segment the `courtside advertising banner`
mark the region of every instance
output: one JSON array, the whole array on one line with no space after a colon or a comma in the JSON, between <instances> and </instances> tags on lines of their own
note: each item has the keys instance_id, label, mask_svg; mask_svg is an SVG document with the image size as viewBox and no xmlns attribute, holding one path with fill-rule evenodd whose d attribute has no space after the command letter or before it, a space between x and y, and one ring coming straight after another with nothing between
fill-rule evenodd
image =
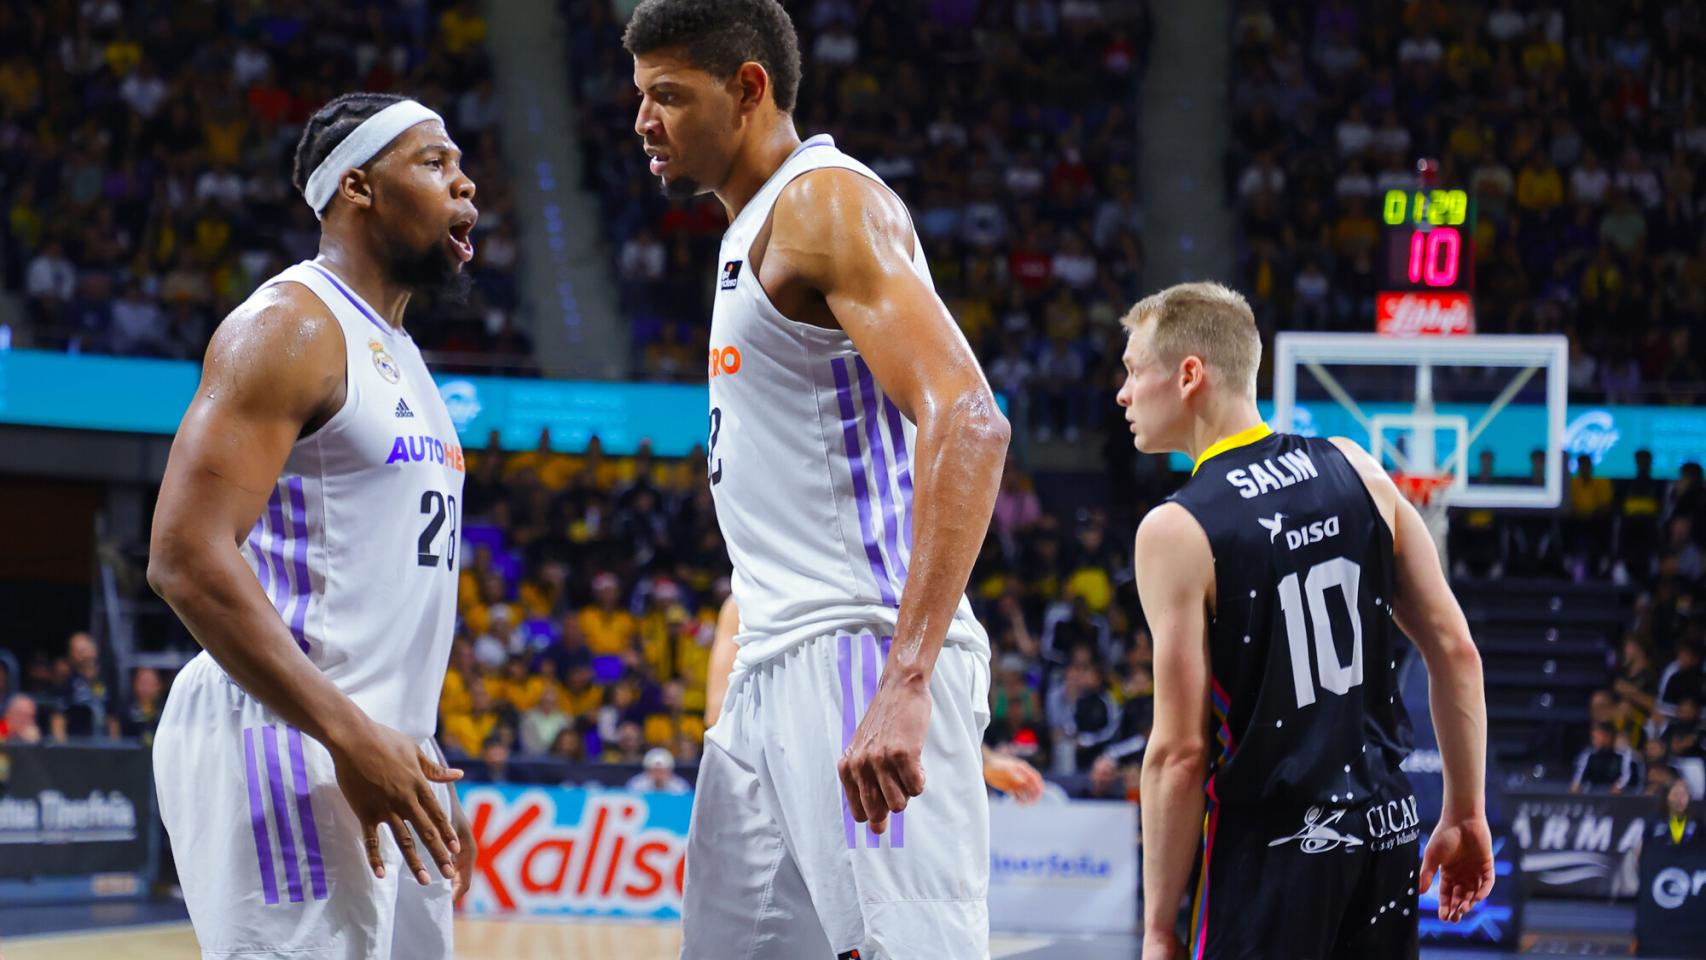
<instances>
[{"instance_id":1,"label":"courtside advertising banner","mask_svg":"<svg viewBox=\"0 0 1706 960\"><path fill-rule=\"evenodd\" d=\"M472 784L457 786L478 845L478 859L464 909L469 913L679 919L692 795L645 794L619 790Z\"/></svg>"},{"instance_id":2,"label":"courtside advertising banner","mask_svg":"<svg viewBox=\"0 0 1706 960\"><path fill-rule=\"evenodd\" d=\"M1126 802L1096 801L1020 806L1011 802L990 802L991 866L988 906L992 929L1017 932L1136 933L1138 907L1137 806Z\"/></svg>"},{"instance_id":3,"label":"courtside advertising banner","mask_svg":"<svg viewBox=\"0 0 1706 960\"><path fill-rule=\"evenodd\" d=\"M144 896L154 875L156 819L149 753L136 746L55 746L0 744L0 904L50 900L78 900Z\"/></svg>"}]
</instances>

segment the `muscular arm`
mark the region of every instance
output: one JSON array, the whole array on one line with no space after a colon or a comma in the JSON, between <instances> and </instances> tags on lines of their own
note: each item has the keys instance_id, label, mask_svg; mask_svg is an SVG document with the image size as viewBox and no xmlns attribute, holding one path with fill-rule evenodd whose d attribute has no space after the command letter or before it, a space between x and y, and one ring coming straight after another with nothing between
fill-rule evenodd
<instances>
[{"instance_id":1,"label":"muscular arm","mask_svg":"<svg viewBox=\"0 0 1706 960\"><path fill-rule=\"evenodd\" d=\"M1489 893L1494 881L1490 833L1484 812L1487 724L1481 661L1466 620L1442 570L1432 536L1415 508L1399 495L1389 476L1369 454L1351 440L1333 439L1357 470L1393 531L1395 570L1394 620L1420 651L1428 672L1430 708L1443 767L1444 794L1439 823L1425 851L1420 888L1424 893L1433 885L1436 868L1440 877L1438 896L1440 917L1454 922Z\"/></svg>"},{"instance_id":2,"label":"muscular arm","mask_svg":"<svg viewBox=\"0 0 1706 960\"><path fill-rule=\"evenodd\" d=\"M1208 762L1207 717L1210 672L1207 645L1207 611L1213 583L1213 554L1201 526L1180 505L1166 504L1151 512L1139 527L1135 543L1135 576L1141 604L1154 639L1154 721L1141 772L1141 817L1145 844L1143 870L1146 941L1173 943L1178 907L1197 856L1205 804L1204 783Z\"/></svg>"},{"instance_id":3,"label":"muscular arm","mask_svg":"<svg viewBox=\"0 0 1706 960\"><path fill-rule=\"evenodd\" d=\"M340 327L311 294L292 285L280 285L268 299L246 305L221 324L208 348L200 385L173 443L153 522L148 581L231 679L284 720L327 746L365 726L367 717L307 659L238 550L264 509L291 448L307 424L326 415L341 394L344 375L344 343Z\"/></svg>"},{"instance_id":4,"label":"muscular arm","mask_svg":"<svg viewBox=\"0 0 1706 960\"><path fill-rule=\"evenodd\" d=\"M765 272L785 265L783 272L816 294L868 364L882 390L917 428L914 461L913 548L908 577L900 600L892 649L874 698L840 767L854 817L882 833L890 811L899 811L925 788L922 749L929 718L929 683L949 625L962 598L990 522L1010 432L971 349L943 304L912 266L913 230L903 204L879 184L850 170L828 169L803 175L784 190L775 207Z\"/></svg>"},{"instance_id":5,"label":"muscular arm","mask_svg":"<svg viewBox=\"0 0 1706 960\"><path fill-rule=\"evenodd\" d=\"M1399 495L1388 474L1355 442L1335 437L1334 442L1356 468L1392 528L1395 554L1394 620L1420 651L1428 671L1430 707L1444 769L1445 807L1463 816L1483 816L1487 719L1480 658L1461 609L1444 576L1432 537L1413 505Z\"/></svg>"},{"instance_id":6,"label":"muscular arm","mask_svg":"<svg viewBox=\"0 0 1706 960\"><path fill-rule=\"evenodd\" d=\"M991 520L1010 431L972 350L942 302L912 267L913 226L902 203L881 185L850 170L826 169L804 175L784 190L775 207L769 257L784 257L791 272L817 292L870 367L880 388L917 427L914 484L914 545L908 579L901 598L890 668L883 675L925 686Z\"/></svg>"}]
</instances>

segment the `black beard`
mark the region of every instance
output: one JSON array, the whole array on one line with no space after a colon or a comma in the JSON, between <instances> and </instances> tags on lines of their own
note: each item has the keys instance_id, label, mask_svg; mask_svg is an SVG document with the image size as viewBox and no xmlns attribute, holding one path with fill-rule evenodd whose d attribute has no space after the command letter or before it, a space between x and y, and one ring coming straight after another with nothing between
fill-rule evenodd
<instances>
[{"instance_id":1,"label":"black beard","mask_svg":"<svg viewBox=\"0 0 1706 960\"><path fill-rule=\"evenodd\" d=\"M697 181L690 178L679 177L672 180L659 179L661 193L666 197L680 199L690 199L705 191Z\"/></svg>"},{"instance_id":2,"label":"black beard","mask_svg":"<svg viewBox=\"0 0 1706 960\"><path fill-rule=\"evenodd\" d=\"M458 270L458 261L451 260L439 243L422 250L393 249L390 259L390 273L394 281L408 288L414 293L428 298L434 303L460 306L467 302L473 285L473 279L466 269Z\"/></svg>"}]
</instances>

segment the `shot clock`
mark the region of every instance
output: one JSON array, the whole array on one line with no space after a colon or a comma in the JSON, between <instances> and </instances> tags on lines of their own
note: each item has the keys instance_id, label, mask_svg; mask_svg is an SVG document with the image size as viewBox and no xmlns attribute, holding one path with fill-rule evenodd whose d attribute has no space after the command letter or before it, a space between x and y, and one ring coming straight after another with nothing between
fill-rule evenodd
<instances>
[{"instance_id":1,"label":"shot clock","mask_svg":"<svg viewBox=\"0 0 1706 960\"><path fill-rule=\"evenodd\" d=\"M1467 190L1426 186L1417 188L1388 190L1381 199L1385 269L1377 306L1377 329L1382 333L1401 336L1467 334L1473 332L1473 264L1474 202Z\"/></svg>"}]
</instances>

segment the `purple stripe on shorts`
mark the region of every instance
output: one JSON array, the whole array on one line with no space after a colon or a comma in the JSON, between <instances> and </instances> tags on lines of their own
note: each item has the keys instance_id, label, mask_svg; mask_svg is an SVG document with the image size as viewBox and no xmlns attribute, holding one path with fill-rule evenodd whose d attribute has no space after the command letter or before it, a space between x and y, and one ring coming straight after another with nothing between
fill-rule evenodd
<instances>
[{"instance_id":1,"label":"purple stripe on shorts","mask_svg":"<svg viewBox=\"0 0 1706 960\"><path fill-rule=\"evenodd\" d=\"M276 485L269 501L267 515L271 536L268 549L269 559L273 574L273 585L269 593L276 609L282 618L286 609L291 587L285 567L285 554L288 548L290 538L284 523L282 489Z\"/></svg>"},{"instance_id":2,"label":"purple stripe on shorts","mask_svg":"<svg viewBox=\"0 0 1706 960\"><path fill-rule=\"evenodd\" d=\"M259 771L253 737L253 728L245 728L244 733L244 745L247 768L247 786L249 809L254 836L264 899L266 904L277 904L279 900L271 846L259 784Z\"/></svg>"},{"instance_id":3,"label":"purple stripe on shorts","mask_svg":"<svg viewBox=\"0 0 1706 960\"><path fill-rule=\"evenodd\" d=\"M895 813L891 816L890 837L890 843L891 849L897 849L904 846L904 837L905 811ZM892 642L892 636L885 636L880 639L883 668L886 669Z\"/></svg>"},{"instance_id":4,"label":"purple stripe on shorts","mask_svg":"<svg viewBox=\"0 0 1706 960\"><path fill-rule=\"evenodd\" d=\"M851 744L855 730L855 704L853 698L851 670L851 637L841 634L837 639L837 662L842 705L842 747L844 755ZM845 837L848 849L856 848L856 827L846 793L843 788L841 792L841 804L843 809Z\"/></svg>"},{"instance_id":5,"label":"purple stripe on shorts","mask_svg":"<svg viewBox=\"0 0 1706 960\"><path fill-rule=\"evenodd\" d=\"M280 840L280 845L290 900L294 903L302 902L303 898L299 866L295 849L294 832L291 825L282 778L279 752L275 727L270 724L263 728L264 743L272 809Z\"/></svg>"},{"instance_id":6,"label":"purple stripe on shorts","mask_svg":"<svg viewBox=\"0 0 1706 960\"><path fill-rule=\"evenodd\" d=\"M256 559L258 569L256 571L257 579L270 600L271 596L271 571L266 559L265 536L265 513L258 519L246 542L253 551Z\"/></svg>"},{"instance_id":7,"label":"purple stripe on shorts","mask_svg":"<svg viewBox=\"0 0 1706 960\"><path fill-rule=\"evenodd\" d=\"M866 633L860 634L862 662L862 683L863 701L860 713L861 717L867 712L876 692L878 677L878 671L876 654L877 640L873 635ZM881 836L867 825L867 848L880 848Z\"/></svg>"},{"instance_id":8,"label":"purple stripe on shorts","mask_svg":"<svg viewBox=\"0 0 1706 960\"><path fill-rule=\"evenodd\" d=\"M883 400L890 438L894 449L898 468L901 501L904 509L904 521L902 527L903 540L909 557L913 546L912 512L913 498L913 485L909 467L909 458L901 415L896 406L885 396ZM905 561L901 561L901 574L904 582L907 565Z\"/></svg>"},{"instance_id":9,"label":"purple stripe on shorts","mask_svg":"<svg viewBox=\"0 0 1706 960\"><path fill-rule=\"evenodd\" d=\"M288 483L293 514L293 570L296 580L294 608L290 621L290 628L298 643L306 654L310 648L305 635L305 621L312 594L310 574L306 559L308 536L303 479L299 476L289 478Z\"/></svg>"},{"instance_id":10,"label":"purple stripe on shorts","mask_svg":"<svg viewBox=\"0 0 1706 960\"><path fill-rule=\"evenodd\" d=\"M293 727L287 727L295 802L303 834L313 898L317 900L325 900L328 895L324 866L309 789L301 732Z\"/></svg>"},{"instance_id":11,"label":"purple stripe on shorts","mask_svg":"<svg viewBox=\"0 0 1706 960\"><path fill-rule=\"evenodd\" d=\"M860 391L866 441L872 453L874 484L881 509L883 532L891 568L899 572L896 585L896 593L904 589L905 575L898 544L898 529L900 522L901 509L894 499L889 477L889 464L876 404L876 392L869 366L856 355L854 361Z\"/></svg>"},{"instance_id":12,"label":"purple stripe on shorts","mask_svg":"<svg viewBox=\"0 0 1706 960\"><path fill-rule=\"evenodd\" d=\"M866 484L856 417L852 403L850 382L845 358L837 357L832 360L833 373L838 393L839 410L842 420L844 443L848 459L865 551L882 600L886 605L896 605L896 598L879 548L873 531L869 495Z\"/></svg>"}]
</instances>

